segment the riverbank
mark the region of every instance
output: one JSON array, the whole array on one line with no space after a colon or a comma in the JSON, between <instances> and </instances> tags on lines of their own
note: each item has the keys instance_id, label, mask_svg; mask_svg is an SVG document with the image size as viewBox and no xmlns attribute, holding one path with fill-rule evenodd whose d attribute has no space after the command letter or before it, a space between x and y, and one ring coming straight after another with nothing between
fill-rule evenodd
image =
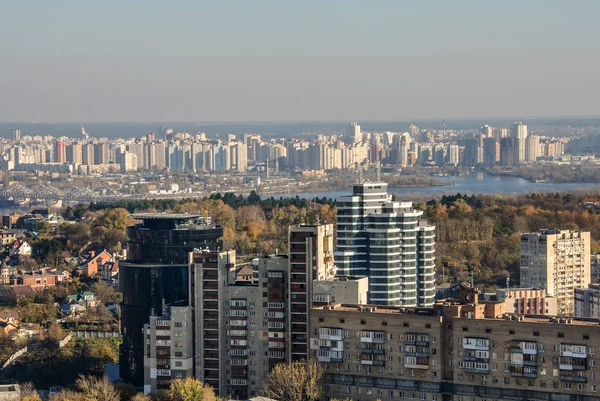
<instances>
[{"instance_id":1,"label":"riverbank","mask_svg":"<svg viewBox=\"0 0 600 401\"><path fill-rule=\"evenodd\" d=\"M600 184L594 183L535 183L519 177L500 175L491 175L481 172L465 176L450 176L437 178L445 184L427 187L418 187L406 188L389 187L389 192L397 195L399 199L415 200L436 198L445 195L452 195L457 193L468 194L501 195L515 195L525 193L533 193L556 192L562 193L573 192L600 192ZM264 195L260 195L264 197L293 197L298 196L302 198L326 197L333 198L351 194L351 184L343 189L329 189L325 192L305 190L301 192L292 192Z\"/></svg>"},{"instance_id":2,"label":"riverbank","mask_svg":"<svg viewBox=\"0 0 600 401\"><path fill-rule=\"evenodd\" d=\"M585 184L592 183L600 185L600 166L593 164L585 165L550 165L528 166L523 166L508 168L493 167L484 169L485 173L491 176L497 176L516 177L525 179L535 183L543 182L547 182L555 184Z\"/></svg>"}]
</instances>

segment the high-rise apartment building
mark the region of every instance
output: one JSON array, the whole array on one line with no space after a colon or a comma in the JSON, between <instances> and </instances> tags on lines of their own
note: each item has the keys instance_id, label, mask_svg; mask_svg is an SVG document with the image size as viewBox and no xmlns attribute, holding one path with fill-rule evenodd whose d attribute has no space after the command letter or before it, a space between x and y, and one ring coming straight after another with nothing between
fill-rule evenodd
<instances>
[{"instance_id":1,"label":"high-rise apartment building","mask_svg":"<svg viewBox=\"0 0 600 401\"><path fill-rule=\"evenodd\" d=\"M163 307L162 313L158 315L151 313L148 323L144 325L144 335L147 345L144 357L144 393L146 394L168 389L173 380L194 376L194 354L193 350L194 346L192 308L187 301Z\"/></svg>"},{"instance_id":2,"label":"high-rise apartment building","mask_svg":"<svg viewBox=\"0 0 600 401\"><path fill-rule=\"evenodd\" d=\"M591 282L595 284L596 284L600 283L600 253L590 254L590 262L591 278Z\"/></svg>"},{"instance_id":3,"label":"high-rise apartment building","mask_svg":"<svg viewBox=\"0 0 600 401\"><path fill-rule=\"evenodd\" d=\"M126 151L121 155L120 162L120 166L121 172L126 172L135 171L139 168L138 163L137 155L135 153Z\"/></svg>"},{"instance_id":4,"label":"high-rise apartment building","mask_svg":"<svg viewBox=\"0 0 600 401\"><path fill-rule=\"evenodd\" d=\"M67 161L67 146L65 142L58 140L55 144L55 162L60 163L66 163Z\"/></svg>"},{"instance_id":5,"label":"high-rise apartment building","mask_svg":"<svg viewBox=\"0 0 600 401\"><path fill-rule=\"evenodd\" d=\"M488 137L483 140L483 164L487 166L493 166L497 164L500 160L500 147L498 141L493 137Z\"/></svg>"},{"instance_id":6,"label":"high-rise apartment building","mask_svg":"<svg viewBox=\"0 0 600 401\"><path fill-rule=\"evenodd\" d=\"M179 302L189 302L189 253L196 249L205 249L216 250L222 247L223 228L200 215L186 214L162 214L142 213L131 215L134 219L142 222L127 228L127 260L119 263L119 283L123 298L121 305L121 330L123 337L120 354L120 371L122 379L135 385L142 385L144 381L144 371L143 367L146 343L143 333L143 326L148 323L151 314L161 315L164 303L168 305Z\"/></svg>"},{"instance_id":7,"label":"high-rise apartment building","mask_svg":"<svg viewBox=\"0 0 600 401\"><path fill-rule=\"evenodd\" d=\"M458 145L449 145L448 148L448 163L454 165L458 165L460 161L460 149Z\"/></svg>"},{"instance_id":8,"label":"high-rise apartment building","mask_svg":"<svg viewBox=\"0 0 600 401\"><path fill-rule=\"evenodd\" d=\"M82 164L82 145L77 143L73 143L73 144L67 146L66 151L66 156L67 162L77 164Z\"/></svg>"},{"instance_id":9,"label":"high-rise apartment building","mask_svg":"<svg viewBox=\"0 0 600 401\"><path fill-rule=\"evenodd\" d=\"M96 164L95 159L94 144L90 143L87 143L82 145L82 164L87 165L91 165Z\"/></svg>"},{"instance_id":10,"label":"high-rise apartment building","mask_svg":"<svg viewBox=\"0 0 600 401\"><path fill-rule=\"evenodd\" d=\"M108 164L110 161L110 157L109 144L105 142L101 142L103 143L98 143L94 145L94 164Z\"/></svg>"},{"instance_id":11,"label":"high-rise apartment building","mask_svg":"<svg viewBox=\"0 0 600 401\"><path fill-rule=\"evenodd\" d=\"M355 122L352 123L348 125L346 132L346 142L349 144L359 143L362 142L362 137L361 128L359 124Z\"/></svg>"},{"instance_id":12,"label":"high-rise apartment building","mask_svg":"<svg viewBox=\"0 0 600 401\"><path fill-rule=\"evenodd\" d=\"M600 284L591 284L586 288L575 288L574 293L574 316L584 318L600 319Z\"/></svg>"},{"instance_id":13,"label":"high-rise apartment building","mask_svg":"<svg viewBox=\"0 0 600 401\"><path fill-rule=\"evenodd\" d=\"M258 267L258 283L236 282L235 252L216 252L196 251L190 255L191 288L194 295L195 337L195 369L197 378L213 387L218 395L246 399L259 394L264 379L273 366L286 361L286 338L287 334L285 317L288 312L286 285L289 275L289 267L287 256L275 256L261 259Z\"/></svg>"},{"instance_id":14,"label":"high-rise apartment building","mask_svg":"<svg viewBox=\"0 0 600 401\"><path fill-rule=\"evenodd\" d=\"M511 135L515 140L515 163L523 163L527 161L526 142L528 135L527 129L527 125L525 125L521 122L515 122L511 128Z\"/></svg>"},{"instance_id":15,"label":"high-rise apartment building","mask_svg":"<svg viewBox=\"0 0 600 401\"><path fill-rule=\"evenodd\" d=\"M387 192L387 184L382 182L354 184L352 195L337 198L337 245L335 256L338 267L338 275L369 277L368 303L383 305L432 306L435 288L434 280L435 266L434 226L421 219L422 211L413 209L411 202L395 202Z\"/></svg>"},{"instance_id":16,"label":"high-rise apartment building","mask_svg":"<svg viewBox=\"0 0 600 401\"><path fill-rule=\"evenodd\" d=\"M279 363L296 360L305 360L309 357L308 340L311 331L309 317L312 304L328 304L332 302L360 302L366 300L366 278L339 280L334 278L332 255L333 241L333 225L316 225L291 227L289 233L290 251L288 255L275 255L259 258L255 265L256 272L254 281L236 281L238 269L235 264L235 252L218 252L197 250L190 254L190 283L195 319L195 365L196 377L214 387L218 395L243 399L261 394L262 382L270 370Z\"/></svg>"},{"instance_id":17,"label":"high-rise apartment building","mask_svg":"<svg viewBox=\"0 0 600 401\"><path fill-rule=\"evenodd\" d=\"M500 142L500 164L505 167L509 166L513 166L516 162L516 145L517 139L510 137L503 137Z\"/></svg>"},{"instance_id":18,"label":"high-rise apartment building","mask_svg":"<svg viewBox=\"0 0 600 401\"><path fill-rule=\"evenodd\" d=\"M494 129L488 125L485 125L480 128L480 133L486 138L492 138L494 135Z\"/></svg>"},{"instance_id":19,"label":"high-rise apartment building","mask_svg":"<svg viewBox=\"0 0 600 401\"><path fill-rule=\"evenodd\" d=\"M574 288L586 288L591 282L590 257L590 232L563 230L541 230L536 233L527 233L521 234L520 266L520 279L521 287L528 287L545 289L548 296L553 296L557 298L558 308L558 313L562 315L574 315Z\"/></svg>"},{"instance_id":20,"label":"high-rise apartment building","mask_svg":"<svg viewBox=\"0 0 600 401\"><path fill-rule=\"evenodd\" d=\"M300 360L307 360L308 356L309 315L312 298L312 284L314 280L331 280L335 275L335 266L333 262L333 254L334 248L333 239L334 231L332 223L327 225L307 225L290 227L289 236L290 274L288 293L290 298L290 309L287 316L290 329L290 339L289 360L293 361Z\"/></svg>"},{"instance_id":21,"label":"high-rise apartment building","mask_svg":"<svg viewBox=\"0 0 600 401\"><path fill-rule=\"evenodd\" d=\"M536 135L529 135L526 140L526 162L536 162L537 158L541 154L540 149L540 137Z\"/></svg>"},{"instance_id":22,"label":"high-rise apartment building","mask_svg":"<svg viewBox=\"0 0 600 401\"><path fill-rule=\"evenodd\" d=\"M20 141L21 137L21 133L19 129L12 129L12 139L15 143L16 142Z\"/></svg>"}]
</instances>

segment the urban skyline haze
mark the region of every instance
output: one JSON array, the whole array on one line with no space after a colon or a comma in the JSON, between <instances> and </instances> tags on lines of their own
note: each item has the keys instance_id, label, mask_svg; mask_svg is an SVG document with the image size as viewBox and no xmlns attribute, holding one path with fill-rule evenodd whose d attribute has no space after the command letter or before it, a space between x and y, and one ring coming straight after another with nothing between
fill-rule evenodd
<instances>
[{"instance_id":1,"label":"urban skyline haze","mask_svg":"<svg viewBox=\"0 0 600 401\"><path fill-rule=\"evenodd\" d=\"M430 119L476 117L598 115L594 98L600 87L595 75L599 67L600 27L595 20L600 10L599 2L581 0L569 2L552 1L504 2L453 1L444 3L422 2L276 2L272 1L215 3L138 1L100 3L60 2L3 2L3 21L0 32L7 40L0 43L4 62L0 64L0 121L72 122L77 121L331 121Z\"/></svg>"}]
</instances>

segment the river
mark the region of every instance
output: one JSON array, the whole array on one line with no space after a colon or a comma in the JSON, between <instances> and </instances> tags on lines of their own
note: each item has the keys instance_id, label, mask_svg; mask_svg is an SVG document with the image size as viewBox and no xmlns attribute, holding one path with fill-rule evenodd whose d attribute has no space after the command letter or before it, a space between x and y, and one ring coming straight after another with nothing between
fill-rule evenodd
<instances>
[{"instance_id":1,"label":"river","mask_svg":"<svg viewBox=\"0 0 600 401\"><path fill-rule=\"evenodd\" d=\"M471 194L514 194L540 192L565 192L579 190L595 191L600 190L600 183L535 183L519 177L503 176L493 176L482 173L477 173L462 177L435 177L441 181L445 181L449 185L415 188L389 188L390 193L399 194L403 200L413 196L421 198L427 195L434 197L450 194L462 193ZM302 198L327 197L335 198L339 196L351 194L351 188L324 192L310 192L282 194L277 196L292 197L297 195Z\"/></svg>"}]
</instances>

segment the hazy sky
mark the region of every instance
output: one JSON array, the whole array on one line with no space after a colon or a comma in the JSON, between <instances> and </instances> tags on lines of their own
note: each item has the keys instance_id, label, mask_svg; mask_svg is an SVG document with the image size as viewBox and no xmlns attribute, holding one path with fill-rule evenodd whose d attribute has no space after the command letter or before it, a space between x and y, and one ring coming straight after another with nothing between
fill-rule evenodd
<instances>
[{"instance_id":1,"label":"hazy sky","mask_svg":"<svg viewBox=\"0 0 600 401\"><path fill-rule=\"evenodd\" d=\"M151 121L400 120L414 118L585 115L600 115L600 0L409 1L211 1L96 1L0 0L0 121Z\"/></svg>"}]
</instances>

